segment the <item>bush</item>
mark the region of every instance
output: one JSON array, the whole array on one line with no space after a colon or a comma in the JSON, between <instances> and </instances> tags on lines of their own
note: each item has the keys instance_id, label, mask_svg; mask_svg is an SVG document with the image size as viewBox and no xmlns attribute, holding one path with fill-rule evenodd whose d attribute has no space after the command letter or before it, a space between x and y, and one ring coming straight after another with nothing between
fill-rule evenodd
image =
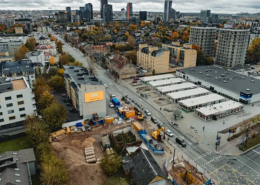
<instances>
[{"instance_id":1,"label":"bush","mask_svg":"<svg viewBox=\"0 0 260 185\"><path fill-rule=\"evenodd\" d=\"M106 155L101 161L100 165L104 172L106 174L110 176L117 172L121 166L120 156L119 156L116 154L112 155Z\"/></svg>"}]
</instances>

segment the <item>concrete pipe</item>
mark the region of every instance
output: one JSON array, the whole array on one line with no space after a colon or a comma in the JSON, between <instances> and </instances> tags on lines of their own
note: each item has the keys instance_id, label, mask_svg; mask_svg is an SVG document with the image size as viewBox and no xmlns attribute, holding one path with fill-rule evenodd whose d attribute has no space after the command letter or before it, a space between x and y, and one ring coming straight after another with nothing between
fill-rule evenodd
<instances>
[{"instance_id":1,"label":"concrete pipe","mask_svg":"<svg viewBox=\"0 0 260 185\"><path fill-rule=\"evenodd\" d=\"M89 163L96 163L97 159L96 161L96 158L93 158L86 161Z\"/></svg>"},{"instance_id":2,"label":"concrete pipe","mask_svg":"<svg viewBox=\"0 0 260 185\"><path fill-rule=\"evenodd\" d=\"M87 156L94 155L96 153L92 152L85 152L86 157Z\"/></svg>"},{"instance_id":3,"label":"concrete pipe","mask_svg":"<svg viewBox=\"0 0 260 185\"><path fill-rule=\"evenodd\" d=\"M90 155L92 156L87 156L85 157L87 161L88 160L92 158L95 158L95 155Z\"/></svg>"}]
</instances>

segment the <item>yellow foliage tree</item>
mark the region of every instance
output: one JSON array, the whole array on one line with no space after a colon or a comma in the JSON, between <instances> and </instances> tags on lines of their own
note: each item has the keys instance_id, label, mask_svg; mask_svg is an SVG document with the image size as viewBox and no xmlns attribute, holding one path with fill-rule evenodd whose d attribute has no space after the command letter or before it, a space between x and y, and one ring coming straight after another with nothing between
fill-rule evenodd
<instances>
[{"instance_id":1,"label":"yellow foliage tree","mask_svg":"<svg viewBox=\"0 0 260 185\"><path fill-rule=\"evenodd\" d=\"M57 38L53 36L50 38L55 41L56 44L57 42Z\"/></svg>"},{"instance_id":2,"label":"yellow foliage tree","mask_svg":"<svg viewBox=\"0 0 260 185\"><path fill-rule=\"evenodd\" d=\"M179 33L177 32L173 32L171 35L171 39L174 41L176 41L179 37Z\"/></svg>"},{"instance_id":3,"label":"yellow foliage tree","mask_svg":"<svg viewBox=\"0 0 260 185\"><path fill-rule=\"evenodd\" d=\"M96 32L98 29L98 27L96 26L93 28Z\"/></svg>"},{"instance_id":4,"label":"yellow foliage tree","mask_svg":"<svg viewBox=\"0 0 260 185\"><path fill-rule=\"evenodd\" d=\"M129 32L126 32L125 35L128 36L129 34Z\"/></svg>"},{"instance_id":5,"label":"yellow foliage tree","mask_svg":"<svg viewBox=\"0 0 260 185\"><path fill-rule=\"evenodd\" d=\"M56 62L55 63L55 58L54 57L50 57L49 61L50 65L54 65Z\"/></svg>"},{"instance_id":6,"label":"yellow foliage tree","mask_svg":"<svg viewBox=\"0 0 260 185\"><path fill-rule=\"evenodd\" d=\"M59 75L63 75L64 73L64 69L58 69L57 74Z\"/></svg>"},{"instance_id":7,"label":"yellow foliage tree","mask_svg":"<svg viewBox=\"0 0 260 185\"><path fill-rule=\"evenodd\" d=\"M14 57L15 61L19 61L23 59L25 59L27 51L28 53L29 51L29 49L24 45L23 45L18 49L20 50L18 50L14 53Z\"/></svg>"},{"instance_id":8,"label":"yellow foliage tree","mask_svg":"<svg viewBox=\"0 0 260 185\"><path fill-rule=\"evenodd\" d=\"M201 23L199 19L196 23L199 24Z\"/></svg>"},{"instance_id":9,"label":"yellow foliage tree","mask_svg":"<svg viewBox=\"0 0 260 185\"><path fill-rule=\"evenodd\" d=\"M118 30L114 29L114 33L117 33L117 31Z\"/></svg>"},{"instance_id":10,"label":"yellow foliage tree","mask_svg":"<svg viewBox=\"0 0 260 185\"><path fill-rule=\"evenodd\" d=\"M200 51L200 47L197 45L193 44L192 47L193 50L194 48L197 52Z\"/></svg>"}]
</instances>

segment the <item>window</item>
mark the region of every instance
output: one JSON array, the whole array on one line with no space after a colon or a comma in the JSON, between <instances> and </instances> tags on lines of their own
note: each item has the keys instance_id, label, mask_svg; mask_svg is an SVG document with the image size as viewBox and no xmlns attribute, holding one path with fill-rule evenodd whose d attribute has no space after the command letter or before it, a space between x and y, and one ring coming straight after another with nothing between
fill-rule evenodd
<instances>
[{"instance_id":1,"label":"window","mask_svg":"<svg viewBox=\"0 0 260 185\"><path fill-rule=\"evenodd\" d=\"M5 97L5 100L11 100L11 96L7 97Z\"/></svg>"},{"instance_id":2,"label":"window","mask_svg":"<svg viewBox=\"0 0 260 185\"><path fill-rule=\"evenodd\" d=\"M2 111L1 113L0 111L0 116L3 115Z\"/></svg>"},{"instance_id":3,"label":"window","mask_svg":"<svg viewBox=\"0 0 260 185\"><path fill-rule=\"evenodd\" d=\"M21 114L20 117L22 118L26 116L26 114Z\"/></svg>"},{"instance_id":4,"label":"window","mask_svg":"<svg viewBox=\"0 0 260 185\"><path fill-rule=\"evenodd\" d=\"M18 101L18 105L23 105L24 103L24 101Z\"/></svg>"},{"instance_id":5,"label":"window","mask_svg":"<svg viewBox=\"0 0 260 185\"><path fill-rule=\"evenodd\" d=\"M16 98L22 98L24 96L21 94L16 96L18 97Z\"/></svg>"},{"instance_id":6,"label":"window","mask_svg":"<svg viewBox=\"0 0 260 185\"><path fill-rule=\"evenodd\" d=\"M19 108L19 111L24 111L25 109L25 107L21 108Z\"/></svg>"},{"instance_id":7,"label":"window","mask_svg":"<svg viewBox=\"0 0 260 185\"><path fill-rule=\"evenodd\" d=\"M11 103L5 105L8 107L12 107L14 105Z\"/></svg>"},{"instance_id":8,"label":"window","mask_svg":"<svg viewBox=\"0 0 260 185\"><path fill-rule=\"evenodd\" d=\"M15 116L11 116L10 118L9 116L9 121L14 120L17 118Z\"/></svg>"},{"instance_id":9,"label":"window","mask_svg":"<svg viewBox=\"0 0 260 185\"><path fill-rule=\"evenodd\" d=\"M4 122L4 119L0 119L0 122Z\"/></svg>"},{"instance_id":10,"label":"window","mask_svg":"<svg viewBox=\"0 0 260 185\"><path fill-rule=\"evenodd\" d=\"M10 114L14 113L14 110L8 110L8 114Z\"/></svg>"}]
</instances>

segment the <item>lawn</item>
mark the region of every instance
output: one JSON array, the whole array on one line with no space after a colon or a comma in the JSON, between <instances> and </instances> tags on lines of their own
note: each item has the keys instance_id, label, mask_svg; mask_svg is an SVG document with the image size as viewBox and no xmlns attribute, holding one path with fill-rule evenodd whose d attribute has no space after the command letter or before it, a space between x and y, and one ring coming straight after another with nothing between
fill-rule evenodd
<instances>
[{"instance_id":1,"label":"lawn","mask_svg":"<svg viewBox=\"0 0 260 185\"><path fill-rule=\"evenodd\" d=\"M5 152L6 151L17 151L21 149L31 148L29 147L31 147L29 143L26 138L26 136L24 136L19 138L18 138L3 142L0 143L0 154Z\"/></svg>"},{"instance_id":2,"label":"lawn","mask_svg":"<svg viewBox=\"0 0 260 185\"><path fill-rule=\"evenodd\" d=\"M119 175L116 175L112 176L108 179L106 183L103 184L105 185L129 185L129 184L126 180L125 178L119 176Z\"/></svg>"},{"instance_id":3,"label":"lawn","mask_svg":"<svg viewBox=\"0 0 260 185\"><path fill-rule=\"evenodd\" d=\"M257 134L255 138L253 139L248 140L247 146L246 147L242 146L238 147L241 149L239 150L245 151L259 144L260 142L260 134Z\"/></svg>"}]
</instances>

